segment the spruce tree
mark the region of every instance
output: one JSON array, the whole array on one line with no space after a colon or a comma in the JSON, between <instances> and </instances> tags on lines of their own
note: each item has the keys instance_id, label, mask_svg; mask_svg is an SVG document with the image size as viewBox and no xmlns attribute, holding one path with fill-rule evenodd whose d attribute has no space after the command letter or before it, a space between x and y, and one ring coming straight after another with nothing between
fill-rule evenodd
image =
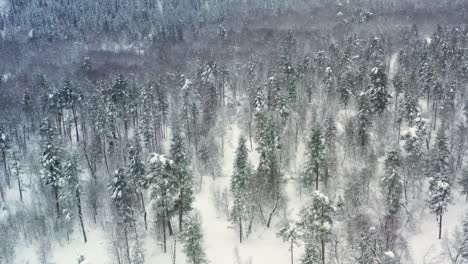
<instances>
[{"instance_id":1,"label":"spruce tree","mask_svg":"<svg viewBox=\"0 0 468 264\"><path fill-rule=\"evenodd\" d=\"M183 139L179 129L178 125L174 125L172 132L172 139L170 149L170 155L173 162L174 170L174 174L176 181L176 187L178 191L178 198L177 205L179 217L179 228L182 229L183 227L183 214L191 210L192 206L193 196L193 177L189 170L189 159L187 155Z\"/></svg>"},{"instance_id":2,"label":"spruce tree","mask_svg":"<svg viewBox=\"0 0 468 264\"><path fill-rule=\"evenodd\" d=\"M168 225L169 230L172 234L172 228L170 224L170 219L173 213L173 209L177 202L178 197L177 180L174 174L174 166L173 161L168 159L163 156L153 153L149 159L149 167L147 176L147 185L146 185L150 192L150 198L155 214L162 224L163 236L163 252L167 251L166 243L167 239L166 230L167 230L166 225Z\"/></svg>"},{"instance_id":3,"label":"spruce tree","mask_svg":"<svg viewBox=\"0 0 468 264\"><path fill-rule=\"evenodd\" d=\"M7 154L9 149L11 148L10 143L10 138L8 134L5 130L4 128L0 127L0 150L3 166L5 178L8 187L9 189L11 185L9 171L7 167Z\"/></svg>"},{"instance_id":4,"label":"spruce tree","mask_svg":"<svg viewBox=\"0 0 468 264\"><path fill-rule=\"evenodd\" d=\"M392 249L395 241L395 232L398 228L398 214L400 210L401 206L401 201L403 190L403 181L399 171L401 163L399 153L396 151L391 151L387 153L385 161L385 169L384 176L382 182L382 187L385 197L386 201L387 213L385 217L385 225L386 249Z\"/></svg>"},{"instance_id":5,"label":"spruce tree","mask_svg":"<svg viewBox=\"0 0 468 264\"><path fill-rule=\"evenodd\" d=\"M84 242L87 243L87 236L84 224L83 218L84 218L82 210L81 193L82 188L79 179L79 171L77 157L71 154L65 161L63 171L63 190L62 199L64 199L69 203L71 208L67 208L70 215L77 215L82 233ZM76 210L76 214L72 212Z\"/></svg>"},{"instance_id":6,"label":"spruce tree","mask_svg":"<svg viewBox=\"0 0 468 264\"><path fill-rule=\"evenodd\" d=\"M449 156L449 150L447 145L447 141L443 127L438 131L434 145L429 154L428 163L426 173L429 178L429 196L428 203L431 210L439 219L439 239L441 239L442 233L442 223L443 215L446 210L448 205L451 200L451 174L448 162Z\"/></svg>"},{"instance_id":7,"label":"spruce tree","mask_svg":"<svg viewBox=\"0 0 468 264\"><path fill-rule=\"evenodd\" d=\"M111 194L112 204L115 214L117 225L117 232L120 237L124 243L125 254L128 262L131 263L130 245L129 238L129 231L135 227L134 210L134 204L133 193L128 183L128 177L125 173L124 168L120 168L115 171L114 176L112 182L109 187Z\"/></svg>"},{"instance_id":8,"label":"spruce tree","mask_svg":"<svg viewBox=\"0 0 468 264\"><path fill-rule=\"evenodd\" d=\"M369 101L371 105L372 109L374 113L382 114L385 109L389 103L389 100L391 97L387 90L387 79L385 74L381 68L376 67L371 70L371 74L370 78L371 83L368 91L369 95Z\"/></svg>"},{"instance_id":9,"label":"spruce tree","mask_svg":"<svg viewBox=\"0 0 468 264\"><path fill-rule=\"evenodd\" d=\"M331 234L331 230L333 222L332 217L335 211L335 209L328 197L318 191L313 191L310 203L303 208L300 213L300 218L297 224L298 227L301 231L301 238L305 245L305 253L302 259L302 263L307 264L325 264L326 246Z\"/></svg>"},{"instance_id":10,"label":"spruce tree","mask_svg":"<svg viewBox=\"0 0 468 264\"><path fill-rule=\"evenodd\" d=\"M236 152L236 157L234 163L234 171L231 180L231 190L233 194L233 205L231 213L231 222L238 225L239 229L239 237L240 243L242 243L243 237L243 220L246 216L246 210L249 205L251 196L250 189L252 188L251 184L253 184L251 177L252 177L252 169L249 163L248 159L248 155L245 138L241 136L239 140L238 146Z\"/></svg>"},{"instance_id":11,"label":"spruce tree","mask_svg":"<svg viewBox=\"0 0 468 264\"><path fill-rule=\"evenodd\" d=\"M462 195L463 193L466 197L466 201L468 201L468 166L464 168L462 172L462 176L459 182L462 188Z\"/></svg>"},{"instance_id":12,"label":"spruce tree","mask_svg":"<svg viewBox=\"0 0 468 264\"><path fill-rule=\"evenodd\" d=\"M42 172L42 177L44 184L51 187L55 201L56 213L59 218L61 214L59 196L60 186L60 182L63 176L62 163L61 159L60 159L62 152L61 148L60 148L56 139L56 128L46 119L41 128L42 150L42 154L41 161L43 169Z\"/></svg>"},{"instance_id":13,"label":"spruce tree","mask_svg":"<svg viewBox=\"0 0 468 264\"><path fill-rule=\"evenodd\" d=\"M198 216L189 216L184 223L183 230L180 236L183 243L183 251L186 255L189 263L194 264L204 264L209 263L206 257L203 246L203 236L201 228L201 224Z\"/></svg>"},{"instance_id":14,"label":"spruce tree","mask_svg":"<svg viewBox=\"0 0 468 264\"><path fill-rule=\"evenodd\" d=\"M306 160L304 172L301 178L301 183L307 188L311 188L315 180L315 190L318 190L319 186L319 180L322 179L323 181L323 173L325 169L325 146L324 148L322 133L320 127L315 127L317 128L312 129L312 133L310 139L307 144L306 156Z\"/></svg>"},{"instance_id":15,"label":"spruce tree","mask_svg":"<svg viewBox=\"0 0 468 264\"><path fill-rule=\"evenodd\" d=\"M141 210L143 214L143 218L145 226L145 229L147 229L147 215L146 211L143 191L145 183L145 168L143 163L141 159L141 146L139 140L139 135L137 131L135 136L134 145L129 147L129 162L128 169L129 183L132 188L135 192L136 198L140 201Z\"/></svg>"}]
</instances>

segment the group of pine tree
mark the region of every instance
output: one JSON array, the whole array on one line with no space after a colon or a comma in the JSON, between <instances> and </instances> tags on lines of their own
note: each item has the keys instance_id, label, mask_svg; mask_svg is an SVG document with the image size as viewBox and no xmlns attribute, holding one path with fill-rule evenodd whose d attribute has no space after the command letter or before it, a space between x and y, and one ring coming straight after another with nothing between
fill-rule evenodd
<instances>
[{"instance_id":1,"label":"group of pine tree","mask_svg":"<svg viewBox=\"0 0 468 264\"><path fill-rule=\"evenodd\" d=\"M299 260L304 264L347 263L369 264L374 263L391 264L404 263L409 257L404 222L419 221L412 218L424 201L426 208L437 218L438 240L443 236L443 217L457 192L468 196L468 168L464 159L468 149L468 108L466 95L468 76L468 27L439 27L426 40L414 25L401 31L399 42L385 35L370 34L361 37L356 34L321 49L305 53L293 30L287 32L270 58L252 54L241 65L202 58L187 72L140 79L117 73L113 79L96 81L88 77L93 71L93 58L83 58L83 80L65 76L61 82L50 83L44 74L34 75L33 87L24 87L21 109L12 121L4 122L0 129L0 149L3 171L0 181L0 210L9 211L12 193L17 192L21 203L31 203L37 210L18 209L0 222L0 237L22 236L25 241L38 241L40 263L49 263L51 241L55 240L65 243L77 231L87 243L89 226L105 225L115 264L145 264L144 237L153 236L160 242L161 254L175 255L175 247L181 242L188 263L200 264L209 262L204 250L202 218L193 203L205 177L221 177L226 132L233 123L241 127L231 178L228 219L242 244L258 229L279 227L278 235L289 245L292 263L299 245L305 250ZM296 216L285 216L292 200L285 188L293 183L295 193L304 203ZM0 263L14 263L15 244L0 243ZM468 260L468 224L465 220L459 234L461 258ZM20 12L17 0L10 12ZM107 22L87 21L108 28ZM252 152L258 154L258 161L253 162ZM77 263L84 263L86 256L80 256ZM226 31L220 29L218 35L222 39Z\"/></svg>"}]
</instances>

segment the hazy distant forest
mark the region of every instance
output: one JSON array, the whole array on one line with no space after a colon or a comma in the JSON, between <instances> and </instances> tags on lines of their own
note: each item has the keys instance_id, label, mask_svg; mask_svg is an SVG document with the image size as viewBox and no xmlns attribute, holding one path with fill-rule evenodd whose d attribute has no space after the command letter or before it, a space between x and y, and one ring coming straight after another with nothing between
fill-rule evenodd
<instances>
[{"instance_id":1,"label":"hazy distant forest","mask_svg":"<svg viewBox=\"0 0 468 264\"><path fill-rule=\"evenodd\" d=\"M0 0L0 264L415 264L468 264L468 0Z\"/></svg>"}]
</instances>

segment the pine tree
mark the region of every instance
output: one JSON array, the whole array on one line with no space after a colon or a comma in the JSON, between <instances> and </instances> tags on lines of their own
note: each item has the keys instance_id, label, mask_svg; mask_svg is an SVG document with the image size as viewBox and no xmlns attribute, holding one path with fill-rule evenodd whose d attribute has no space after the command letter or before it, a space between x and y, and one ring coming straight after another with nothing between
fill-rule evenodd
<instances>
[{"instance_id":1,"label":"pine tree","mask_svg":"<svg viewBox=\"0 0 468 264\"><path fill-rule=\"evenodd\" d=\"M18 188L20 199L21 202L23 202L23 192L22 188L21 169L22 171L21 165L21 161L19 155L16 151L13 151L12 154L12 166L13 170L16 175Z\"/></svg>"},{"instance_id":2,"label":"pine tree","mask_svg":"<svg viewBox=\"0 0 468 264\"><path fill-rule=\"evenodd\" d=\"M240 243L242 243L243 237L243 219L245 218L246 214L247 207L249 206L251 195L250 191L252 182L251 175L252 177L252 169L249 163L248 159L248 155L245 138L241 136L239 139L239 141L236 153L236 157L234 163L234 171L233 175L231 179L231 190L233 194L233 205L231 213L231 222L239 226L239 235Z\"/></svg>"},{"instance_id":3,"label":"pine tree","mask_svg":"<svg viewBox=\"0 0 468 264\"><path fill-rule=\"evenodd\" d=\"M459 182L459 183L462 187L462 195L463 193L466 197L466 201L468 201L468 167L463 168L462 177Z\"/></svg>"},{"instance_id":4,"label":"pine tree","mask_svg":"<svg viewBox=\"0 0 468 264\"><path fill-rule=\"evenodd\" d=\"M163 156L153 153L149 159L149 169L147 177L147 187L150 192L150 197L153 209L162 224L163 236L163 251L167 252L166 241L166 224L168 224L170 233L172 233L172 228L170 225L170 218L172 215L172 209L177 202L178 195L177 182L174 173L174 166L173 161L168 159Z\"/></svg>"},{"instance_id":5,"label":"pine tree","mask_svg":"<svg viewBox=\"0 0 468 264\"><path fill-rule=\"evenodd\" d=\"M61 99L63 102L63 107L66 109L70 109L72 113L73 117L73 121L75 126L76 139L78 143L79 142L78 121L78 119L76 109L78 105L81 101L81 96L77 90L72 84L70 80L66 79L64 83L64 84L61 91L60 89L60 95Z\"/></svg>"},{"instance_id":6,"label":"pine tree","mask_svg":"<svg viewBox=\"0 0 468 264\"><path fill-rule=\"evenodd\" d=\"M400 107L400 114L403 118L408 124L409 126L413 126L414 121L418 115L419 111L419 108L418 97L410 91L408 91L404 93L404 95L403 100Z\"/></svg>"},{"instance_id":7,"label":"pine tree","mask_svg":"<svg viewBox=\"0 0 468 264\"><path fill-rule=\"evenodd\" d=\"M384 177L382 181L382 187L384 191L386 198L387 209L387 213L391 215L395 215L399 212L401 205L401 200L403 188L403 183L402 178L399 172L399 169L401 165L400 154L396 151L391 151L387 153L385 164L385 173Z\"/></svg>"},{"instance_id":8,"label":"pine tree","mask_svg":"<svg viewBox=\"0 0 468 264\"><path fill-rule=\"evenodd\" d=\"M382 250L380 244L380 242L377 236L377 231L375 227L367 227L363 229L360 235L360 239L358 245L358 253L355 259L358 264L377 264L379 260L379 256Z\"/></svg>"},{"instance_id":9,"label":"pine tree","mask_svg":"<svg viewBox=\"0 0 468 264\"><path fill-rule=\"evenodd\" d=\"M7 153L11 146L10 145L10 140L9 136L6 131L2 128L0 128L0 149L3 166L5 178L8 187L9 189L11 185L9 172L7 166Z\"/></svg>"},{"instance_id":10,"label":"pine tree","mask_svg":"<svg viewBox=\"0 0 468 264\"><path fill-rule=\"evenodd\" d=\"M301 178L302 183L306 188L310 188L315 180L315 189L318 190L319 180L322 179L323 181L323 173L326 165L325 162L325 158L324 154L325 148L323 143L323 139L321 129L317 127L312 129L312 133L309 141L307 145L306 160L304 172Z\"/></svg>"},{"instance_id":11,"label":"pine tree","mask_svg":"<svg viewBox=\"0 0 468 264\"><path fill-rule=\"evenodd\" d=\"M388 93L386 84L387 80L386 76L382 69L376 67L371 70L371 74L370 78L371 83L368 91L369 95L369 101L373 112L381 115L389 103L389 99L391 98L390 94Z\"/></svg>"},{"instance_id":12,"label":"pine tree","mask_svg":"<svg viewBox=\"0 0 468 264\"><path fill-rule=\"evenodd\" d=\"M42 177L44 184L51 187L55 200L55 205L58 218L61 214L60 207L59 195L60 187L60 182L63 176L63 173L61 163L62 163L60 158L62 153L61 149L58 145L56 138L56 130L54 126L46 119L41 128L42 148L42 156L41 161L43 169L42 172Z\"/></svg>"},{"instance_id":13,"label":"pine tree","mask_svg":"<svg viewBox=\"0 0 468 264\"><path fill-rule=\"evenodd\" d=\"M468 216L465 216L465 217L462 224L460 237L461 247L460 249L461 253L461 257L466 261L468 261Z\"/></svg>"},{"instance_id":14,"label":"pine tree","mask_svg":"<svg viewBox=\"0 0 468 264\"><path fill-rule=\"evenodd\" d=\"M430 193L428 201L430 210L439 218L439 239L441 239L442 233L442 220L443 214L447 209L448 204L451 200L451 185L450 174L451 174L448 162L449 154L449 150L446 142L447 142L443 128L441 128L437 134L435 143L429 154L428 164L426 173L429 178L429 193Z\"/></svg>"},{"instance_id":15,"label":"pine tree","mask_svg":"<svg viewBox=\"0 0 468 264\"><path fill-rule=\"evenodd\" d=\"M183 250L187 257L189 263L194 264L204 264L209 263L206 257L203 246L203 236L201 228L201 224L198 216L189 216L184 223L183 230L181 234L181 239L184 243Z\"/></svg>"},{"instance_id":16,"label":"pine tree","mask_svg":"<svg viewBox=\"0 0 468 264\"><path fill-rule=\"evenodd\" d=\"M369 143L369 137L370 139L369 131L371 127L372 123L371 119L372 111L369 101L366 94L363 93L358 96L358 105L357 126L357 130L356 137L357 135L358 146L362 147L366 147Z\"/></svg>"},{"instance_id":17,"label":"pine tree","mask_svg":"<svg viewBox=\"0 0 468 264\"><path fill-rule=\"evenodd\" d=\"M338 94L339 98L339 102L344 106L345 110L346 110L350 100L352 93L353 86L355 82L353 73L349 67L344 68L344 72L341 77L337 89Z\"/></svg>"},{"instance_id":18,"label":"pine tree","mask_svg":"<svg viewBox=\"0 0 468 264\"><path fill-rule=\"evenodd\" d=\"M83 220L82 204L81 199L81 186L79 180L79 173L77 157L75 156L69 156L66 160L64 165L63 172L63 188L62 199L69 203L71 208L66 208L70 210L67 215L74 215L73 211L76 210L82 233L84 242L87 243L87 236Z\"/></svg>"},{"instance_id":19,"label":"pine tree","mask_svg":"<svg viewBox=\"0 0 468 264\"><path fill-rule=\"evenodd\" d=\"M145 226L145 229L147 229L147 216L144 199L143 191L145 183L145 168L143 163L141 159L141 146L139 140L139 135L136 131L134 145L129 148L129 164L128 169L129 183L132 188L135 192L136 198L140 201L141 209L143 214L143 218Z\"/></svg>"},{"instance_id":20,"label":"pine tree","mask_svg":"<svg viewBox=\"0 0 468 264\"><path fill-rule=\"evenodd\" d=\"M280 230L277 235L282 238L284 242L289 242L290 244L291 262L291 264L295 263L294 262L294 245L299 245L299 230L295 223L285 223Z\"/></svg>"},{"instance_id":21,"label":"pine tree","mask_svg":"<svg viewBox=\"0 0 468 264\"><path fill-rule=\"evenodd\" d=\"M332 217L335 211L335 209L327 196L318 191L314 191L311 198L311 202L302 209L300 213L300 220L296 223L301 233L301 238L305 245L305 254L302 259L302 263L307 264L313 264L317 263L325 264L325 254L326 256L325 248L331 234L331 230L333 222Z\"/></svg>"},{"instance_id":22,"label":"pine tree","mask_svg":"<svg viewBox=\"0 0 468 264\"><path fill-rule=\"evenodd\" d=\"M170 156L174 163L174 173L176 180L176 188L177 188L179 197L178 198L177 205L179 216L179 228L182 229L183 217L183 213L190 211L193 199L193 178L189 171L189 160L187 156L183 139L181 134L177 125L174 125L172 132L173 132L171 145L170 148Z\"/></svg>"},{"instance_id":23,"label":"pine tree","mask_svg":"<svg viewBox=\"0 0 468 264\"><path fill-rule=\"evenodd\" d=\"M109 188L111 192L112 205L115 211L115 215L117 222L117 233L123 236L122 240L123 240L125 244L125 248L126 256L128 263L131 263L131 258L129 242L129 233L130 229L135 227L134 211L133 209L134 204L133 193L128 183L128 177L125 173L124 168L120 168L115 171L112 183L110 184Z\"/></svg>"},{"instance_id":24,"label":"pine tree","mask_svg":"<svg viewBox=\"0 0 468 264\"><path fill-rule=\"evenodd\" d=\"M399 172L401 163L399 153L396 151L391 151L387 153L385 164L385 169L384 176L382 182L382 187L385 197L386 201L387 213L385 217L385 225L386 249L392 249L395 241L395 232L398 228L398 217L397 215L400 210L401 206L401 201L403 190L403 181L401 176Z\"/></svg>"},{"instance_id":25,"label":"pine tree","mask_svg":"<svg viewBox=\"0 0 468 264\"><path fill-rule=\"evenodd\" d=\"M335 174L336 166L336 147L335 145L337 133L337 128L333 117L329 117L325 119L324 143L325 151L325 156L324 154L326 165L325 163L323 182L324 180L325 187L328 187L328 183L330 176Z\"/></svg>"}]
</instances>

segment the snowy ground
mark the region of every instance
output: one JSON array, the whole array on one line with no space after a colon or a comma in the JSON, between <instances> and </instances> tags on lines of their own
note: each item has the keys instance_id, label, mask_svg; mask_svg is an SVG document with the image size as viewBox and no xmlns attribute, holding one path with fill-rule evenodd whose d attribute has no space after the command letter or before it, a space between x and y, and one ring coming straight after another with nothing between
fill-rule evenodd
<instances>
[{"instance_id":1,"label":"snowy ground","mask_svg":"<svg viewBox=\"0 0 468 264\"><path fill-rule=\"evenodd\" d=\"M196 196L194 207L200 214L204 236L204 242L208 259L213 263L246 263L259 264L268 263L277 264L290 263L289 245L276 236L278 228L273 226L269 229L259 227L243 244L239 243L237 230L233 229L225 214L217 209L213 189L228 190L238 138L241 132L237 125L232 125L226 131L222 173L219 177L203 176L201 191ZM65 242L61 245L56 244L52 245L51 263L62 264L75 263L79 255L84 255L90 264L112 264L109 235L96 225L88 224L89 243L84 244L78 232L71 238L70 242ZM448 259L441 259L440 254L444 248L444 240L437 240L437 234L438 228L436 218L426 210L422 210L419 216L421 223L414 233L403 234L408 238L408 245L414 264L425 264L448 263ZM172 263L171 254L174 242L169 240L168 253L162 253L161 247L154 238L153 233L149 230L144 238L147 263ZM454 203L449 207L444 219L444 236L450 236L466 211L465 199L455 192ZM294 218L304 201L300 199L294 180L289 179L285 188L289 198L287 217ZM21 245L18 249L15 263L22 264L32 264L39 263L37 259L38 244ZM176 264L186 263L181 249L181 244L176 244L177 253ZM299 263L301 248L295 248L295 261ZM9 191L9 199L16 200L13 189ZM251 160L254 165L257 159L256 155L251 155Z\"/></svg>"}]
</instances>

